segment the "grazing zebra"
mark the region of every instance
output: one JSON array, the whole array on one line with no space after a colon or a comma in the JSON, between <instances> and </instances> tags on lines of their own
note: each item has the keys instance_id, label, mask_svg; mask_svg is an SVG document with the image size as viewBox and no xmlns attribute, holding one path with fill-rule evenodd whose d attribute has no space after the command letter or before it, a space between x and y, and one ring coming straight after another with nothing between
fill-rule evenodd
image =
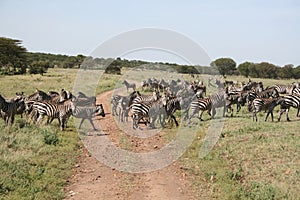
<instances>
[{"instance_id":1,"label":"grazing zebra","mask_svg":"<svg viewBox=\"0 0 300 200\"><path fill-rule=\"evenodd\" d=\"M129 83L129 82L125 80L121 83L124 84L126 87L128 93L128 89L131 88L135 91L136 89L136 84L134 83Z\"/></svg>"},{"instance_id":2,"label":"grazing zebra","mask_svg":"<svg viewBox=\"0 0 300 200\"><path fill-rule=\"evenodd\" d=\"M32 106L33 110L35 110L36 117L38 117L36 121L39 123L43 118L44 116L48 116L47 124L52 122L54 118L58 119L60 125L60 129L63 130L66 126L68 120L72 113L72 106L74 106L72 101L70 99L62 102L56 103L55 103L48 101L38 101L34 102Z\"/></svg>"},{"instance_id":3,"label":"grazing zebra","mask_svg":"<svg viewBox=\"0 0 300 200\"><path fill-rule=\"evenodd\" d=\"M5 124L5 126L10 125L8 124L12 125L14 121L14 118L18 111L18 109L21 105L22 102L23 104L23 99L10 102L7 102L0 94L0 110L1 116L4 120Z\"/></svg>"},{"instance_id":4,"label":"grazing zebra","mask_svg":"<svg viewBox=\"0 0 300 200\"><path fill-rule=\"evenodd\" d=\"M265 120L266 122L269 115L270 113L273 122L273 112L274 108L278 105L279 101L278 100L280 99L276 98L257 98L252 101L252 106L251 106L253 114L253 122L255 119L256 123L258 121L257 117L257 113L263 110L267 111L266 118L265 116Z\"/></svg>"},{"instance_id":5,"label":"grazing zebra","mask_svg":"<svg viewBox=\"0 0 300 200\"><path fill-rule=\"evenodd\" d=\"M286 95L281 99L279 100L280 108L278 119L279 122L281 117L281 114L282 116L283 112L286 112L286 117L287 121L290 121L288 114L290 107L296 108L297 110L297 117L299 117L300 105L300 96L296 95Z\"/></svg>"},{"instance_id":6,"label":"grazing zebra","mask_svg":"<svg viewBox=\"0 0 300 200\"><path fill-rule=\"evenodd\" d=\"M293 91L296 87L296 85L292 84L287 85L275 84L273 87L277 90L279 94L293 94Z\"/></svg>"},{"instance_id":7,"label":"grazing zebra","mask_svg":"<svg viewBox=\"0 0 300 200\"><path fill-rule=\"evenodd\" d=\"M85 119L88 119L94 130L97 130L94 125L92 119L94 116L98 116L99 115L103 117L105 117L105 113L102 104L91 107L87 107L75 106L73 103L72 110L72 115L77 118L81 118L82 119L80 123L79 128L80 129L82 124Z\"/></svg>"}]
</instances>

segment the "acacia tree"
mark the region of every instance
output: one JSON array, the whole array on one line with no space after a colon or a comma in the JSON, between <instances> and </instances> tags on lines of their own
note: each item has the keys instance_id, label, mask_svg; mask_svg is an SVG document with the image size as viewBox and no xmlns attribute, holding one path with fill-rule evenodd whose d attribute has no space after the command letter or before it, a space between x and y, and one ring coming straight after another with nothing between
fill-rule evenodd
<instances>
[{"instance_id":1,"label":"acacia tree","mask_svg":"<svg viewBox=\"0 0 300 200\"><path fill-rule=\"evenodd\" d=\"M224 76L226 75L230 75L234 74L234 73L236 70L236 63L233 59L229 58L220 58L218 59L217 59L211 63L212 68L213 67L216 66L218 69L220 74Z\"/></svg>"},{"instance_id":2,"label":"acacia tree","mask_svg":"<svg viewBox=\"0 0 300 200\"><path fill-rule=\"evenodd\" d=\"M22 41L20 40L12 39L8 38L0 37L0 68L2 73L7 74L21 74L26 73L27 62L26 61L26 48L20 45Z\"/></svg>"},{"instance_id":3,"label":"acacia tree","mask_svg":"<svg viewBox=\"0 0 300 200\"><path fill-rule=\"evenodd\" d=\"M241 75L246 76L244 77L248 77L250 73L250 69L252 69L255 64L251 62L243 62L245 63L241 63L237 68L237 69Z\"/></svg>"}]
</instances>

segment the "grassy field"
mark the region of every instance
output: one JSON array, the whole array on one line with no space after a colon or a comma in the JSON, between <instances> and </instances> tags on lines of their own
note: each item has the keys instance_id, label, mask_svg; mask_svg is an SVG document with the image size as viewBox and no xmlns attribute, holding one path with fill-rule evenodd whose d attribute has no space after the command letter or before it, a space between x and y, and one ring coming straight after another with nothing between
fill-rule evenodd
<instances>
[{"instance_id":1,"label":"grassy field","mask_svg":"<svg viewBox=\"0 0 300 200\"><path fill-rule=\"evenodd\" d=\"M184 155L180 159L180 163L193 184L199 199L300 199L300 137L299 132L300 124L296 114L295 109L291 109L290 116L292 122L286 122L284 115L281 122L263 122L265 113L261 112L257 123L252 121L251 115L244 106L239 114L234 113L234 117L226 119L220 138L211 152L205 158L200 159L198 154L211 121L200 122L195 139ZM66 181L72 172L76 157L80 154L82 146L72 120L70 120L69 127L65 132L59 131L57 121L48 126L25 125L24 118L17 117L16 122L11 128L5 128L2 119L0 123L0 199L62 199L64 195L63 188L67 183ZM0 76L0 94L6 97L13 97L15 93L23 91L27 95L32 94L36 88L46 91L51 90L59 91L63 88L72 91L77 75L77 69L49 69L48 73L43 76L37 75L9 76ZM123 76L111 75L102 75L100 82L96 83L96 94L121 86L121 79L128 79L138 82L142 79L146 79L150 77L162 77L166 79L189 78L185 75L176 75L167 71L163 72L152 71L145 73L141 70L125 70ZM256 81L263 81L265 86L277 83L290 83L295 80L286 80L252 79ZM175 136L176 128L168 130L165 139L170 140ZM231 80L248 81L248 79L241 77L227 77ZM208 119L206 112L202 118ZM277 117L278 106L274 112Z\"/></svg>"}]
</instances>

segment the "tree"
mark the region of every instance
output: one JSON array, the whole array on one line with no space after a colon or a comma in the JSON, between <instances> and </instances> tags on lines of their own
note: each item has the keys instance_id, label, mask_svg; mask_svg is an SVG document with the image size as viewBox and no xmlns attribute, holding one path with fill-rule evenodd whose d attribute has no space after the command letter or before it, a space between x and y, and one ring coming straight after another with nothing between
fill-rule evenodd
<instances>
[{"instance_id":1,"label":"tree","mask_svg":"<svg viewBox=\"0 0 300 200\"><path fill-rule=\"evenodd\" d=\"M300 77L300 65L297 66L297 67L293 69L294 78L297 79L299 79Z\"/></svg>"},{"instance_id":2,"label":"tree","mask_svg":"<svg viewBox=\"0 0 300 200\"><path fill-rule=\"evenodd\" d=\"M43 74L47 72L47 68L48 69L50 65L49 62L45 61L34 61L30 64L29 69L29 73L32 74L41 74L43 77Z\"/></svg>"},{"instance_id":3,"label":"tree","mask_svg":"<svg viewBox=\"0 0 300 200\"><path fill-rule=\"evenodd\" d=\"M262 62L254 65L256 65L256 67L255 67L258 73L258 77L263 78L278 78L277 72L279 67L278 67L273 64L266 62Z\"/></svg>"},{"instance_id":4,"label":"tree","mask_svg":"<svg viewBox=\"0 0 300 200\"><path fill-rule=\"evenodd\" d=\"M236 70L236 63L233 59L229 58L220 58L218 59L217 59L211 63L212 68L214 66L216 66L218 69L220 74L224 76L226 75L230 75L234 74L234 73Z\"/></svg>"},{"instance_id":5,"label":"tree","mask_svg":"<svg viewBox=\"0 0 300 200\"><path fill-rule=\"evenodd\" d=\"M245 62L241 64L240 64L237 69L241 75L246 76L244 77L248 77L249 76L251 67L254 66L254 63L249 62Z\"/></svg>"},{"instance_id":6,"label":"tree","mask_svg":"<svg viewBox=\"0 0 300 200\"><path fill-rule=\"evenodd\" d=\"M20 45L22 41L20 40L12 39L8 38L0 37L0 68L2 73L7 74L21 74L26 73L27 62L26 57L26 48Z\"/></svg>"},{"instance_id":7,"label":"tree","mask_svg":"<svg viewBox=\"0 0 300 200\"><path fill-rule=\"evenodd\" d=\"M256 78L260 77L259 72L257 69L256 64L253 64L248 66L249 72L249 76L255 78Z\"/></svg>"},{"instance_id":8,"label":"tree","mask_svg":"<svg viewBox=\"0 0 300 200\"><path fill-rule=\"evenodd\" d=\"M289 65L285 65L284 67L278 69L278 73L277 73L280 78L286 79L290 79L295 77L294 72L294 66L291 64L287 64Z\"/></svg>"}]
</instances>

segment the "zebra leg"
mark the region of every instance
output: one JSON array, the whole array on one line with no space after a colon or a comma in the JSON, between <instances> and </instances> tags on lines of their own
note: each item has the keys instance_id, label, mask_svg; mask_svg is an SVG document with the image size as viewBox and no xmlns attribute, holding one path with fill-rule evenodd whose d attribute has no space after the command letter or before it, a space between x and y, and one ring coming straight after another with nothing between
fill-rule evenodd
<instances>
[{"instance_id":1,"label":"zebra leg","mask_svg":"<svg viewBox=\"0 0 300 200\"><path fill-rule=\"evenodd\" d=\"M287 121L290 121L289 116L288 118L289 109L286 109L286 117Z\"/></svg>"},{"instance_id":2,"label":"zebra leg","mask_svg":"<svg viewBox=\"0 0 300 200\"><path fill-rule=\"evenodd\" d=\"M273 110L271 110L272 123L273 122L274 122Z\"/></svg>"},{"instance_id":3,"label":"zebra leg","mask_svg":"<svg viewBox=\"0 0 300 200\"><path fill-rule=\"evenodd\" d=\"M200 110L199 113L198 117L200 121L205 121L202 119L202 115L204 111L202 110ZM208 110L209 116L210 114Z\"/></svg>"},{"instance_id":4,"label":"zebra leg","mask_svg":"<svg viewBox=\"0 0 300 200\"><path fill-rule=\"evenodd\" d=\"M266 116L265 120L266 122L269 115L270 114L271 114L272 120L273 122L273 114L271 110L268 110L267 114L266 115Z\"/></svg>"},{"instance_id":5,"label":"zebra leg","mask_svg":"<svg viewBox=\"0 0 300 200\"><path fill-rule=\"evenodd\" d=\"M10 124L11 126L14 122L14 117L16 116L12 115L10 118Z\"/></svg>"},{"instance_id":6,"label":"zebra leg","mask_svg":"<svg viewBox=\"0 0 300 200\"><path fill-rule=\"evenodd\" d=\"M256 110L253 110L253 121L257 121L256 122L258 121L257 117L257 113Z\"/></svg>"},{"instance_id":7,"label":"zebra leg","mask_svg":"<svg viewBox=\"0 0 300 200\"><path fill-rule=\"evenodd\" d=\"M300 106L299 108L298 106L297 117L299 117Z\"/></svg>"},{"instance_id":8,"label":"zebra leg","mask_svg":"<svg viewBox=\"0 0 300 200\"><path fill-rule=\"evenodd\" d=\"M83 122L85 119L86 118L82 118L81 123L80 121L79 129L81 129L81 127L83 123Z\"/></svg>"},{"instance_id":9,"label":"zebra leg","mask_svg":"<svg viewBox=\"0 0 300 200\"><path fill-rule=\"evenodd\" d=\"M237 113L240 111L241 107L241 106L238 102L237 104Z\"/></svg>"},{"instance_id":10,"label":"zebra leg","mask_svg":"<svg viewBox=\"0 0 300 200\"><path fill-rule=\"evenodd\" d=\"M278 123L280 121L281 117L281 116L285 110L286 109L282 109L282 107L279 112L278 119Z\"/></svg>"},{"instance_id":11,"label":"zebra leg","mask_svg":"<svg viewBox=\"0 0 300 200\"><path fill-rule=\"evenodd\" d=\"M136 115L134 113L132 116L133 125L133 129L136 129L137 127Z\"/></svg>"},{"instance_id":12,"label":"zebra leg","mask_svg":"<svg viewBox=\"0 0 300 200\"><path fill-rule=\"evenodd\" d=\"M65 117L61 117L61 131L63 131L66 127L67 122L68 118L69 117L63 116ZM60 118L60 117L59 116L59 118Z\"/></svg>"},{"instance_id":13,"label":"zebra leg","mask_svg":"<svg viewBox=\"0 0 300 200\"><path fill-rule=\"evenodd\" d=\"M179 124L176 119L174 115L171 115L171 117L174 121L176 125L177 128L179 125Z\"/></svg>"},{"instance_id":14,"label":"zebra leg","mask_svg":"<svg viewBox=\"0 0 300 200\"><path fill-rule=\"evenodd\" d=\"M212 118L213 120L216 113L216 111L215 106L212 110L211 120ZM225 115L225 108L224 106L223 115L224 117Z\"/></svg>"},{"instance_id":15,"label":"zebra leg","mask_svg":"<svg viewBox=\"0 0 300 200\"><path fill-rule=\"evenodd\" d=\"M90 118L88 119L94 130L95 132L97 130L94 125L92 119L93 118Z\"/></svg>"}]
</instances>

